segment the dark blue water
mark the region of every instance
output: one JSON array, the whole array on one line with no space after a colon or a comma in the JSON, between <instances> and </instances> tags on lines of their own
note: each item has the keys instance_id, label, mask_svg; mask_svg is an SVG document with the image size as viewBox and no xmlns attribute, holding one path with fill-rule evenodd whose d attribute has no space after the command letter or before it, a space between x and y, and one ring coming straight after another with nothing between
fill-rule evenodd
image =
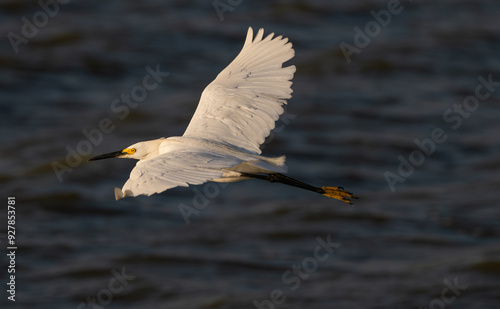
<instances>
[{"instance_id":1,"label":"dark blue water","mask_svg":"<svg viewBox=\"0 0 500 309\"><path fill-rule=\"evenodd\" d=\"M500 120L500 3L493 1L313 1L68 1L44 9L33 1L0 3L0 84L1 144L0 179L3 205L0 218L1 226L1 308L445 308L496 308L500 302L500 205ZM352 207L310 192L255 180L221 186L216 184L174 189L156 196L114 200L113 188L124 184L135 162L126 160L86 161L90 156L121 149L138 141L183 134L203 89L239 53L249 26L287 36L294 45L296 71L293 96L285 113L263 148L266 155L287 155L290 176L315 185L343 186L362 198ZM16 197L15 302L8 300L7 196ZM162 74L153 89L142 94L143 78L157 68ZM123 103L123 96L131 96L133 103ZM25 19L35 27L25 26Z\"/></svg>"}]
</instances>

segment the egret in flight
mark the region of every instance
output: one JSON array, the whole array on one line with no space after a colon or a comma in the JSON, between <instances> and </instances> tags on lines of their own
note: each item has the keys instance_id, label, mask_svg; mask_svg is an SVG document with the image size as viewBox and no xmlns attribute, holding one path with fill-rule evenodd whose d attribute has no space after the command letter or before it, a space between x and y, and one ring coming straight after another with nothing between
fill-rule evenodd
<instances>
[{"instance_id":1,"label":"egret in flight","mask_svg":"<svg viewBox=\"0 0 500 309\"><path fill-rule=\"evenodd\" d=\"M199 185L208 181L221 182L233 182L248 179L260 179L272 182L276 182L309 190L351 204L351 200L356 196L340 187L315 187L286 176L285 156L275 157L262 156L260 146L275 126L275 122L284 111L283 106L291 96L292 91L291 86L296 66L282 67L283 63L294 57L294 51L287 38L281 36L273 37L274 33L268 35L264 38L264 30L260 29L254 39L253 29L249 27L243 48L237 56L204 90L196 110L183 136L156 139L136 143L122 150L90 158L89 160L98 160L108 158L129 158L139 160L131 172L130 177L121 189L115 187L115 198L132 197L140 195L151 195L179 186Z\"/></svg>"}]
</instances>

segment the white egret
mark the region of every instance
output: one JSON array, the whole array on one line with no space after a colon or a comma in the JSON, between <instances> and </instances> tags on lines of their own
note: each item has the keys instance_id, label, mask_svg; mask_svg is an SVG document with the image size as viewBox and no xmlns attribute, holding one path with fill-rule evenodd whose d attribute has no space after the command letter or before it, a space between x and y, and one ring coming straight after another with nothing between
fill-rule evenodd
<instances>
[{"instance_id":1,"label":"white egret","mask_svg":"<svg viewBox=\"0 0 500 309\"><path fill-rule=\"evenodd\" d=\"M115 196L117 200L124 197L155 194L179 186L198 185L208 181L223 182L233 182L253 178L282 183L316 192L351 204L351 198L358 198L341 187L315 187L283 175L287 170L284 157L266 157L261 155L260 146L275 126L275 122L284 111L283 106L292 95L291 83L295 70L295 66L282 67L283 63L294 57L294 51L287 38L281 36L273 37L274 33L263 38L264 30L260 29L254 39L253 30L249 28L243 48L238 55L204 90L197 108L183 136L158 139L136 143L122 150L94 157L88 160L96 160L108 158L130 158L139 160L122 189L115 187Z\"/></svg>"}]
</instances>

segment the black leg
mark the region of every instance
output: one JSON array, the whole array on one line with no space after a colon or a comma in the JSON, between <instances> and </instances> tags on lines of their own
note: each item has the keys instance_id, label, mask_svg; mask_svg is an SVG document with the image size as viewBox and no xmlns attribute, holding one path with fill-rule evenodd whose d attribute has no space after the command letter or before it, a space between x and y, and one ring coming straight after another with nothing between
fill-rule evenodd
<instances>
[{"instance_id":1,"label":"black leg","mask_svg":"<svg viewBox=\"0 0 500 309\"><path fill-rule=\"evenodd\" d=\"M328 197L338 199L352 205L350 198L358 198L353 194L345 190L341 187L315 187L279 173L271 174L256 174L242 173L242 176L258 179L266 180L273 183L277 182L280 183L300 188L319 193Z\"/></svg>"}]
</instances>

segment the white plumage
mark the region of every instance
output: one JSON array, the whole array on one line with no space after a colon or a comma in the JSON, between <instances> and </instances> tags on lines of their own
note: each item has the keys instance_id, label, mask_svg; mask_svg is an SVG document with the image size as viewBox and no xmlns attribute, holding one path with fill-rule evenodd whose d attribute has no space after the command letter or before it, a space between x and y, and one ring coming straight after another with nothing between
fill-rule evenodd
<instances>
[{"instance_id":1,"label":"white plumage","mask_svg":"<svg viewBox=\"0 0 500 309\"><path fill-rule=\"evenodd\" d=\"M286 172L285 157L271 158L261 156L259 147L275 126L275 122L284 111L282 106L291 95L291 80L295 71L295 66L282 67L282 64L294 56L292 44L285 38L271 34L264 38L264 30L260 29L254 39L253 30L249 28L244 46L239 54L204 90L197 108L183 136L142 142L127 147L124 151L113 153L115 157L134 158L139 160L122 189L115 188L116 200L126 196L149 195L175 187L201 184L207 181L236 181L249 178L243 176L238 172L259 173L273 173ZM111 156L105 155L92 158L94 160ZM133 149L135 153L127 153Z\"/></svg>"},{"instance_id":2,"label":"white plumage","mask_svg":"<svg viewBox=\"0 0 500 309\"><path fill-rule=\"evenodd\" d=\"M204 90L197 108L183 136L158 139L136 143L123 150L91 158L93 160L115 157L139 159L123 188L115 188L115 196L117 200L128 196L149 195L162 192L173 187L203 184L208 181L231 182L251 178L263 179L273 182L279 182L309 190L350 203L349 197L355 196L341 188L331 187L317 188L298 181L281 174L287 171L284 156L273 158L261 156L260 146L275 126L275 122L284 111L283 106L290 97L292 92L291 86L296 66L283 67L283 63L294 57L294 51L287 38L275 37L273 32L264 38L264 30L260 29L255 37L250 27L243 48L238 55Z\"/></svg>"},{"instance_id":3,"label":"white plumage","mask_svg":"<svg viewBox=\"0 0 500 309\"><path fill-rule=\"evenodd\" d=\"M261 153L259 148L274 127L275 122L284 111L282 105L287 104L285 100L291 98L291 83L295 70L295 66L282 67L282 64L294 56L292 45L287 39L280 36L273 38L273 33L263 39L264 30L260 28L254 40L252 28L249 28L244 46L239 54L217 77L214 81L207 86L203 92L197 109L183 136L202 138L227 144L242 148L253 153Z\"/></svg>"},{"instance_id":4,"label":"white plumage","mask_svg":"<svg viewBox=\"0 0 500 309\"><path fill-rule=\"evenodd\" d=\"M144 148L144 143L151 145L157 144L160 153L152 158L140 159L132 171L128 180L122 189L115 188L115 198L119 199L127 196L148 195L159 193L171 188L179 186L197 185L210 181L231 182L245 179L249 177L242 177L239 172L258 173L286 172L284 157L274 158L266 157L236 148L230 145L211 141L201 138L193 138L192 137L173 137L137 143L126 149L139 149Z\"/></svg>"}]
</instances>

